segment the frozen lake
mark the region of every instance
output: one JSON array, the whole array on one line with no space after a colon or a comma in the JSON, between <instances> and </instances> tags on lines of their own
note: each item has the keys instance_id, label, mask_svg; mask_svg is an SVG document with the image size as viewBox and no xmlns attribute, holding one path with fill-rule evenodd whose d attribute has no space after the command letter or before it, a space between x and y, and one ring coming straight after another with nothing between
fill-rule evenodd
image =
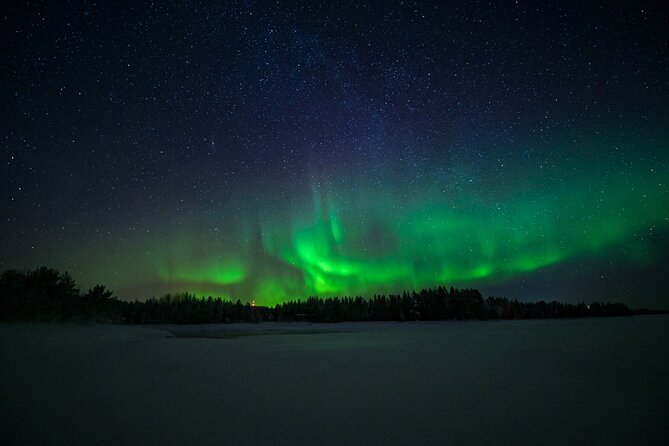
<instances>
[{"instance_id":1,"label":"frozen lake","mask_svg":"<svg viewBox=\"0 0 669 446\"><path fill-rule=\"evenodd\" d=\"M669 316L576 320L480 322L314 324L183 327L153 327L46 325L0 325L0 413L3 445L56 444L231 444L342 444L433 444L652 445L669 444ZM165 329L193 336L218 336L222 337L172 337Z\"/></svg>"}]
</instances>

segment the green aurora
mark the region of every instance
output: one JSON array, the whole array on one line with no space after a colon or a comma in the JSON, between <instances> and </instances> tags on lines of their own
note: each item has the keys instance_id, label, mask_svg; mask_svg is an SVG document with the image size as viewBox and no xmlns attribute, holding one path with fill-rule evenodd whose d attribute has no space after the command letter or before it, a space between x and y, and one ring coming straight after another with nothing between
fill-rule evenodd
<instances>
[{"instance_id":1,"label":"green aurora","mask_svg":"<svg viewBox=\"0 0 669 446\"><path fill-rule=\"evenodd\" d=\"M402 175L381 168L366 176L332 172L309 175L306 191L263 207L261 213L251 207L233 217L223 216L212 225L211 218L159 225L159 229L115 250L134 260L125 266L108 265L103 272L93 269L82 274L119 288L122 296L139 297L160 293L188 290L202 296L212 295L269 305L305 296L364 295L441 285L486 287L526 277L542 269L584 257L603 260L611 248L624 253L626 264L647 265L660 253L651 241L652 235L669 229L669 199L666 186L669 180L665 159L649 157L642 163L634 153L642 148L639 143L623 145L600 139L597 150L582 151L582 155L560 160L557 149L554 160L522 157L495 161L497 168L473 173L464 168L440 169L438 164ZM445 165L466 165L450 158Z\"/></svg>"}]
</instances>

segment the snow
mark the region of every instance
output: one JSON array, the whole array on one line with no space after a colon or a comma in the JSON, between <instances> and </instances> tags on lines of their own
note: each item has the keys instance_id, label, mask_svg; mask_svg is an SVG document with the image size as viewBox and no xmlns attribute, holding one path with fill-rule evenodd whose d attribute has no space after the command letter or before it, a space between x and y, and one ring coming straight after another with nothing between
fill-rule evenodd
<instances>
[{"instance_id":1,"label":"snow","mask_svg":"<svg viewBox=\"0 0 669 446\"><path fill-rule=\"evenodd\" d=\"M669 316L638 317L578 320L479 322L307 324L270 324L138 327L91 325L0 325L0 415L4 445L53 444L274 444L530 444L563 445L669 444ZM254 336L220 337L221 332ZM198 336L177 338L169 332Z\"/></svg>"}]
</instances>

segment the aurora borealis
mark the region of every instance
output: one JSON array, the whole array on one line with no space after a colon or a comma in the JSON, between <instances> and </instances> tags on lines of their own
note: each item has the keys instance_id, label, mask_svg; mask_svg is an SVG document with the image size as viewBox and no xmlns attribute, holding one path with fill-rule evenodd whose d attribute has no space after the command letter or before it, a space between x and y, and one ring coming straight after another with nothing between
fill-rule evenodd
<instances>
[{"instance_id":1,"label":"aurora borealis","mask_svg":"<svg viewBox=\"0 0 669 446\"><path fill-rule=\"evenodd\" d=\"M304 296L371 295L440 285L473 287L523 300L545 299L622 301L632 306L667 307L669 228L669 80L665 31L669 26L659 2L611 5L594 2L465 2L461 6L407 2L333 2L327 5L251 1L170 5L112 5L38 3L5 7L2 30L2 135L0 255L1 269L46 265L69 271L84 287L103 282L125 300L184 290L269 305Z\"/></svg>"}]
</instances>

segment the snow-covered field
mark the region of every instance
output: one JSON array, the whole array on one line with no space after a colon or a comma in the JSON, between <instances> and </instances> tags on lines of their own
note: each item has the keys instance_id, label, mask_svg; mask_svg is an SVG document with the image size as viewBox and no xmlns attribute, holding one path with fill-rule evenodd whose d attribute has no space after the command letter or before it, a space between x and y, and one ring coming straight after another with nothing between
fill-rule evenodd
<instances>
[{"instance_id":1,"label":"snow-covered field","mask_svg":"<svg viewBox=\"0 0 669 446\"><path fill-rule=\"evenodd\" d=\"M188 327L150 327L50 325L0 325L0 442L4 445L54 444L161 444L237 445L250 444L376 445L403 444L664 445L669 444L669 316L648 316L628 318L541 321L337 324L333 325L277 324ZM173 337L169 331L178 333L204 337Z\"/></svg>"}]
</instances>

